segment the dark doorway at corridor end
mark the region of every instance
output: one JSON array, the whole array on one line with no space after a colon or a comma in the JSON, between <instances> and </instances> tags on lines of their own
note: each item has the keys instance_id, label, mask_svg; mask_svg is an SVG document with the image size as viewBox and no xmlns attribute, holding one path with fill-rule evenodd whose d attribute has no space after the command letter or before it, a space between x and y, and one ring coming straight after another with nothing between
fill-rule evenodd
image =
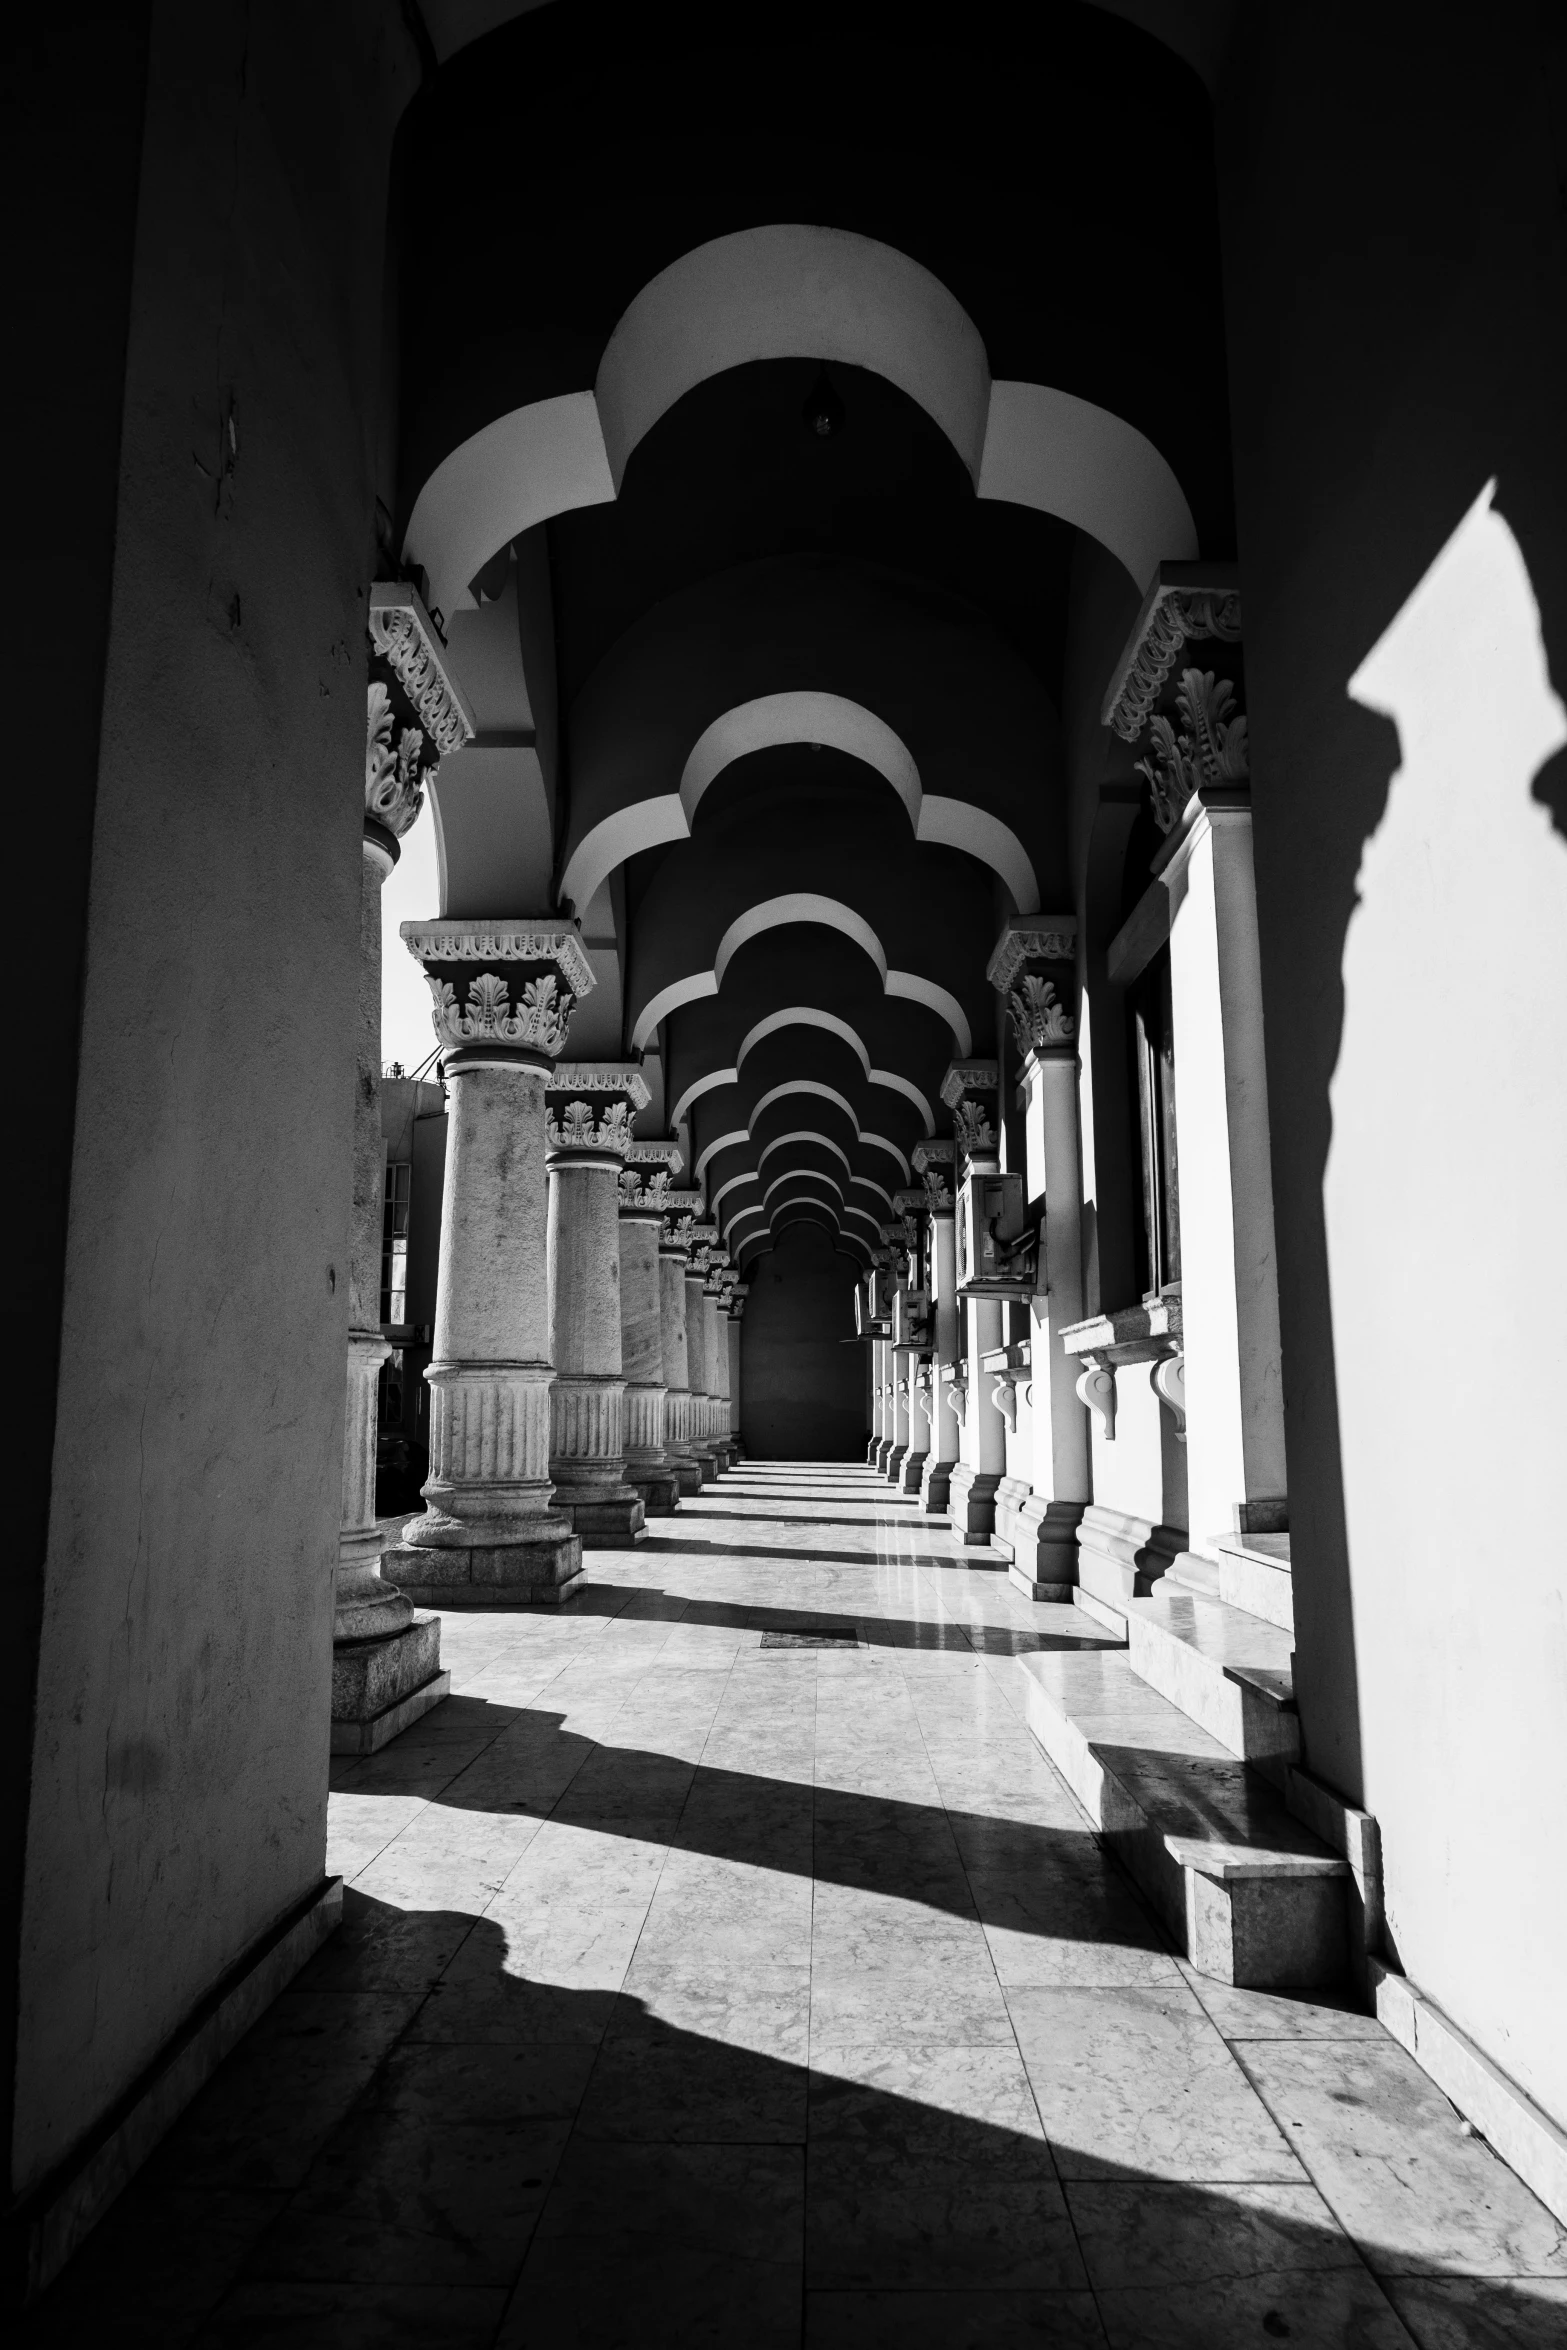
<instances>
[{"instance_id":1,"label":"dark doorway at corridor end","mask_svg":"<svg viewBox=\"0 0 1567 2350\"><path fill-rule=\"evenodd\" d=\"M832 1234L815 1222L799 1221L781 1227L771 1253L757 1261L751 1279L742 1330L741 1433L747 1453L754 1459L857 1460L863 1458L868 1428L867 1350L853 1342L856 1263L836 1249Z\"/></svg>"}]
</instances>

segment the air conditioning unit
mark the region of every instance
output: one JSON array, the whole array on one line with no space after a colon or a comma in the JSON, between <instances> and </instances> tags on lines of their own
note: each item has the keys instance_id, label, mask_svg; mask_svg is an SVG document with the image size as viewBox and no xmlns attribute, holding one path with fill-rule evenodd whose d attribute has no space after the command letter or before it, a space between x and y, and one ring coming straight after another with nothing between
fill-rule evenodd
<instances>
[{"instance_id":1,"label":"air conditioning unit","mask_svg":"<svg viewBox=\"0 0 1567 2350\"><path fill-rule=\"evenodd\" d=\"M980 1173L969 1174L959 1193L956 1218L957 1292L960 1297L1026 1301L1035 1297L1037 1286L1038 1230L1028 1222L1024 1179L1020 1173Z\"/></svg>"},{"instance_id":2,"label":"air conditioning unit","mask_svg":"<svg viewBox=\"0 0 1567 2350\"><path fill-rule=\"evenodd\" d=\"M890 1308L878 1312L879 1290L886 1277L879 1269L866 1275L855 1288L855 1327L857 1337L866 1340L887 1340L891 1335Z\"/></svg>"},{"instance_id":3,"label":"air conditioning unit","mask_svg":"<svg viewBox=\"0 0 1567 2350\"><path fill-rule=\"evenodd\" d=\"M896 1292L893 1299L892 1340L894 1347L921 1350L928 1349L931 1344L929 1297L924 1291L901 1289Z\"/></svg>"}]
</instances>

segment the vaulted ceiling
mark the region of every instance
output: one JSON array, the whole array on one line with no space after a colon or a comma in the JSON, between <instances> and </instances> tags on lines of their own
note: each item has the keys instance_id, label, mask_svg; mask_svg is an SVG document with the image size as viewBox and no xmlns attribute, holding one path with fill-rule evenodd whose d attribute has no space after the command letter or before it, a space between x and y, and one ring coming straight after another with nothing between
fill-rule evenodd
<instances>
[{"instance_id":1,"label":"vaulted ceiling","mask_svg":"<svg viewBox=\"0 0 1567 2350\"><path fill-rule=\"evenodd\" d=\"M423 582L480 728L436 785L444 913L573 911L600 981L573 1019L573 1056L643 1054L654 1096L643 1130L680 1129L735 1253L748 1263L792 1216L812 1217L863 1256L921 1137L945 1127L938 1089L947 1062L994 1045L986 960L1007 914L1069 909L1060 704L1076 545L1086 532L1142 585L1160 559L1231 551L1222 339L1205 308L1217 281L1208 99L1197 77L1162 44L1101 9L1060 3L912 30L886 9L657 11L557 0L462 46L432 75L402 129L394 233L401 271L401 472L393 551Z\"/></svg>"}]
</instances>

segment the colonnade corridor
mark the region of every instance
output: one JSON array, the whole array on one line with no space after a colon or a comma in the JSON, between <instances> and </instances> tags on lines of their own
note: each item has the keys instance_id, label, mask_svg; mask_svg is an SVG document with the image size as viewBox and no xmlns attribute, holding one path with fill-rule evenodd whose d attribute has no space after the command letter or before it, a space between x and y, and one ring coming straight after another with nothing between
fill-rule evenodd
<instances>
[{"instance_id":1,"label":"colonnade corridor","mask_svg":"<svg viewBox=\"0 0 1567 2350\"><path fill-rule=\"evenodd\" d=\"M379 1754L335 1767L331 1865L349 1881L344 1927L261 2018L28 2321L27 2340L368 2345L1037 2344L1541 2345L1562 2339L1562 2231L1375 2020L1343 2007L1221 1987L1180 1960L1025 1728L1015 1681L1030 1651L1097 1641L1087 1615L1030 1603L1000 1574L960 1564L942 1525L860 1465L746 1463L691 1497L633 1548L593 1553L590 1581L560 1607L445 1616L454 1695Z\"/></svg>"}]
</instances>

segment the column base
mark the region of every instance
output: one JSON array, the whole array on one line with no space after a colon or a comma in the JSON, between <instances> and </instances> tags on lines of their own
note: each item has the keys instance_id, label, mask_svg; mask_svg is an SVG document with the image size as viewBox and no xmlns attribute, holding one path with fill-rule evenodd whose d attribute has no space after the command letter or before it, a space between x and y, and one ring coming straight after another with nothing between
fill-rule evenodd
<instances>
[{"instance_id":1,"label":"column base","mask_svg":"<svg viewBox=\"0 0 1567 2350\"><path fill-rule=\"evenodd\" d=\"M870 1437L867 1442L865 1457L866 1465L875 1465L878 1453L880 1440L875 1437Z\"/></svg>"},{"instance_id":2,"label":"column base","mask_svg":"<svg viewBox=\"0 0 1567 2350\"><path fill-rule=\"evenodd\" d=\"M701 1483L706 1486L715 1482L724 1464L718 1446L706 1439L693 1443L692 1452L701 1470Z\"/></svg>"},{"instance_id":3,"label":"column base","mask_svg":"<svg viewBox=\"0 0 1567 2350\"><path fill-rule=\"evenodd\" d=\"M1015 1481L1006 1479L997 1497L994 1546L1010 1554L1010 1580L1029 1597L1039 1602L1069 1602L1075 1593L1078 1579L1078 1530L1085 1506L1082 1502L1048 1501L1025 1486L1020 1498L1006 1490Z\"/></svg>"},{"instance_id":4,"label":"column base","mask_svg":"<svg viewBox=\"0 0 1567 2350\"><path fill-rule=\"evenodd\" d=\"M888 1483L897 1486L900 1482L901 1468L908 1451L908 1442L904 1442L891 1444L883 1470L883 1475Z\"/></svg>"},{"instance_id":5,"label":"column base","mask_svg":"<svg viewBox=\"0 0 1567 2350\"><path fill-rule=\"evenodd\" d=\"M920 1489L920 1509L923 1514L944 1515L948 1510L951 1474L958 1463L951 1460L936 1460L927 1458L922 1474Z\"/></svg>"},{"instance_id":6,"label":"column base","mask_svg":"<svg viewBox=\"0 0 1567 2350\"><path fill-rule=\"evenodd\" d=\"M1134 1597L1146 1596L1189 1544L1185 1530L1162 1525L1098 1505L1086 1506L1078 1531L1078 1580L1081 1590L1113 1608Z\"/></svg>"},{"instance_id":7,"label":"column base","mask_svg":"<svg viewBox=\"0 0 1567 2350\"><path fill-rule=\"evenodd\" d=\"M682 1487L676 1465L672 1462L646 1463L628 1462L626 1474L627 1481L643 1503L645 1515L649 1517L672 1514L678 1509Z\"/></svg>"},{"instance_id":8,"label":"column base","mask_svg":"<svg viewBox=\"0 0 1567 2350\"><path fill-rule=\"evenodd\" d=\"M701 1462L691 1453L683 1452L672 1456L670 1466L678 1482L679 1492L683 1495L699 1492L704 1481Z\"/></svg>"},{"instance_id":9,"label":"column base","mask_svg":"<svg viewBox=\"0 0 1567 2350\"><path fill-rule=\"evenodd\" d=\"M626 1547L645 1536L645 1507L641 1497L630 1484L617 1481L599 1484L575 1483L557 1479L553 1503L557 1512L568 1517L579 1540L588 1547Z\"/></svg>"},{"instance_id":10,"label":"column base","mask_svg":"<svg viewBox=\"0 0 1567 2350\"><path fill-rule=\"evenodd\" d=\"M383 1552L382 1574L418 1604L446 1607L504 1608L562 1602L583 1581L582 1542L565 1514L551 1511L507 1531L504 1538L423 1546L408 1540Z\"/></svg>"},{"instance_id":11,"label":"column base","mask_svg":"<svg viewBox=\"0 0 1567 2350\"><path fill-rule=\"evenodd\" d=\"M872 1456L873 1465L879 1473L885 1473L889 1456L893 1447L893 1440L889 1437L882 1437L877 1443Z\"/></svg>"},{"instance_id":12,"label":"column base","mask_svg":"<svg viewBox=\"0 0 1567 2350\"><path fill-rule=\"evenodd\" d=\"M989 1549L995 1524L996 1495L1002 1480L999 1472L981 1472L960 1461L952 1470L949 1483L948 1511L952 1541L960 1548Z\"/></svg>"},{"instance_id":13,"label":"column base","mask_svg":"<svg viewBox=\"0 0 1567 2350\"><path fill-rule=\"evenodd\" d=\"M905 1493L917 1495L922 1488L924 1470L929 1452L922 1450L917 1452L911 1449L904 1457L899 1478L899 1490Z\"/></svg>"},{"instance_id":14,"label":"column base","mask_svg":"<svg viewBox=\"0 0 1567 2350\"><path fill-rule=\"evenodd\" d=\"M440 1617L417 1613L405 1629L379 1637L333 1643L331 1752L369 1754L377 1751L444 1699L450 1690L451 1674L440 1667Z\"/></svg>"}]
</instances>

